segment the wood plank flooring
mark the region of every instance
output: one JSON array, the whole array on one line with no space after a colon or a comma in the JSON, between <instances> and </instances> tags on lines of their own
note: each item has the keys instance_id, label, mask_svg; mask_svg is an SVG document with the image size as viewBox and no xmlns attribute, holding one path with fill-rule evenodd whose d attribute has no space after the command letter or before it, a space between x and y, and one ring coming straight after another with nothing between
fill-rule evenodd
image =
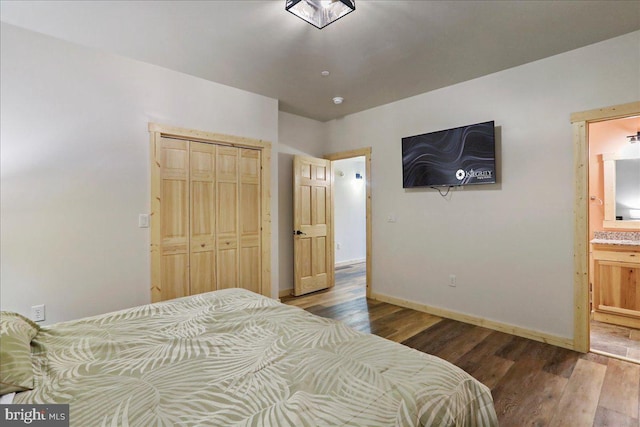
<instances>
[{"instance_id":1,"label":"wood plank flooring","mask_svg":"<svg viewBox=\"0 0 640 427\"><path fill-rule=\"evenodd\" d=\"M640 362L640 330L623 326L609 324L591 320L591 349L629 358Z\"/></svg>"},{"instance_id":2,"label":"wood plank flooring","mask_svg":"<svg viewBox=\"0 0 640 427\"><path fill-rule=\"evenodd\" d=\"M339 320L358 330L387 338L424 352L436 355L460 367L488 386L492 391L497 414L502 427L538 426L579 427L593 426L640 427L640 365L590 353L583 354L476 326L434 316L382 302L370 300L365 297L364 263L336 271L336 287L305 296L283 298L284 303L301 307L317 315Z\"/></svg>"}]
</instances>

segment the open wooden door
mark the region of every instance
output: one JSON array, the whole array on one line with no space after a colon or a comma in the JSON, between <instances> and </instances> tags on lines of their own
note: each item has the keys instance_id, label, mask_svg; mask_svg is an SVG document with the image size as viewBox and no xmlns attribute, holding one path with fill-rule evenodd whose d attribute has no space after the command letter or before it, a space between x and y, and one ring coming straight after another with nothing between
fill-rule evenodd
<instances>
[{"instance_id":1,"label":"open wooden door","mask_svg":"<svg viewBox=\"0 0 640 427\"><path fill-rule=\"evenodd\" d=\"M294 248L294 295L297 296L334 286L333 217L333 211L332 207L333 199L332 190L333 174L330 160L299 156L294 156L293 174L294 178L293 198Z\"/></svg>"}]
</instances>

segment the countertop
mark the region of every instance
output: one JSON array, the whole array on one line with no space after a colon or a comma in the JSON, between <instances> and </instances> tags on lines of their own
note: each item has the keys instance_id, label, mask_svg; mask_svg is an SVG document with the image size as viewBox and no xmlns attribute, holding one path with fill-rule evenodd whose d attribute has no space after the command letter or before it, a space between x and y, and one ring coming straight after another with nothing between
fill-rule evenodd
<instances>
[{"instance_id":1,"label":"countertop","mask_svg":"<svg viewBox=\"0 0 640 427\"><path fill-rule=\"evenodd\" d=\"M593 244L604 244L608 245L627 246L640 246L640 240L612 239L601 239L598 238L591 240L592 245Z\"/></svg>"}]
</instances>

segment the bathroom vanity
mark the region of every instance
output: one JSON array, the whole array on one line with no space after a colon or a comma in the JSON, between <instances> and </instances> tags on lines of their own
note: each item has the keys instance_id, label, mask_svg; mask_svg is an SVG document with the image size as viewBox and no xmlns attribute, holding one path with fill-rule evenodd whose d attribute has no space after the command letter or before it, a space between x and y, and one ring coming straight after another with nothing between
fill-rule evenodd
<instances>
[{"instance_id":1,"label":"bathroom vanity","mask_svg":"<svg viewBox=\"0 0 640 427\"><path fill-rule=\"evenodd\" d=\"M636 328L640 328L640 240L635 240L636 235L640 233L617 233L626 234L634 239L597 238L592 241L592 276L593 292L592 306L594 320ZM615 234L603 232L603 234Z\"/></svg>"}]
</instances>

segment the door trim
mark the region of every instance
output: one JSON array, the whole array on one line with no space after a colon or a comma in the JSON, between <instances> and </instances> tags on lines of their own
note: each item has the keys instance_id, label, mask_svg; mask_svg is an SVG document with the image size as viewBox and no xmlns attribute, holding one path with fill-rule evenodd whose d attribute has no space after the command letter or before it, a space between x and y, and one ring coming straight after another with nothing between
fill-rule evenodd
<instances>
[{"instance_id":1,"label":"door trim","mask_svg":"<svg viewBox=\"0 0 640 427\"><path fill-rule=\"evenodd\" d=\"M150 134L151 203L150 211L151 273L151 296L152 302L159 301L159 286L161 261L159 249L160 239L160 202L159 193L160 165L156 156L156 143L160 137L164 137L238 147L257 149L261 151L261 232L260 236L261 244L261 282L260 293L269 298L273 297L271 293L271 190L270 182L271 178L271 143L266 141L248 138L169 126L150 122L147 127Z\"/></svg>"},{"instance_id":2,"label":"door trim","mask_svg":"<svg viewBox=\"0 0 640 427\"><path fill-rule=\"evenodd\" d=\"M365 177L366 199L366 288L366 297L370 299L372 291L371 285L372 283L372 225L371 214L372 210L371 199L371 147L367 147L358 149L330 154L325 155L324 158L332 161L364 156L365 158ZM333 244L334 236L332 235L332 257L335 261L335 248ZM334 215L335 205L332 200L333 207L331 213L331 220L334 224Z\"/></svg>"},{"instance_id":3,"label":"door trim","mask_svg":"<svg viewBox=\"0 0 640 427\"><path fill-rule=\"evenodd\" d=\"M589 352L590 348L589 301L589 270L588 187L589 148L588 139L588 124L596 122L628 117L640 114L640 101L581 112L571 114L570 119L573 131L575 192L574 197L574 314L574 330L573 349L580 352Z\"/></svg>"}]
</instances>

